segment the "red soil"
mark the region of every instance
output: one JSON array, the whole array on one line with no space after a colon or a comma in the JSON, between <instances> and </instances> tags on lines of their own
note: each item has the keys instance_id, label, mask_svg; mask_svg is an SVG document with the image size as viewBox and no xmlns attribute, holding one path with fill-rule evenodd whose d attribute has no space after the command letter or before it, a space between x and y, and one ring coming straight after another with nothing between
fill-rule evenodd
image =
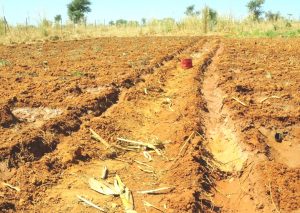
<instances>
[{"instance_id":1,"label":"red soil","mask_svg":"<svg viewBox=\"0 0 300 213\"><path fill-rule=\"evenodd\" d=\"M117 173L133 194L136 212L159 212L159 210L144 205L144 200L165 212L296 212L300 207L300 171L299 167L300 135L300 58L299 39L248 39L240 40L209 37L146 37L142 38L104 38L87 40L10 46L0 46L0 59L10 62L0 68L0 142L0 181L20 188L19 192L4 184L0 184L0 212L95 212L94 208L85 206L78 201L77 195L83 196L110 212L123 212L123 206L120 197L102 195L90 189L87 182L90 176L100 180L102 168L107 165L109 183ZM121 138L153 144L160 144L162 155L149 151L153 161L148 161L143 154L143 149L131 151L118 148L124 144L116 138ZM107 148L101 143L91 138L90 127L106 141L117 148ZM172 187L166 193L155 195L142 194L138 192L162 187ZM181 69L180 60L187 57L193 58L193 69ZM282 139L279 143L275 136L276 132ZM240 157L229 162L236 155ZM221 146L212 146L218 142Z\"/></svg>"}]
</instances>

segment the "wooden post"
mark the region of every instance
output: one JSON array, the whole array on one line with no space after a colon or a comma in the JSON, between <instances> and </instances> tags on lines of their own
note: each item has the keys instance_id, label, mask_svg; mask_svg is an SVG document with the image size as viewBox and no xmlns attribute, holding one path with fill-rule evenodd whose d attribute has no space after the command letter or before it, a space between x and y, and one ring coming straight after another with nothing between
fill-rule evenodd
<instances>
[{"instance_id":1,"label":"wooden post","mask_svg":"<svg viewBox=\"0 0 300 213\"><path fill-rule=\"evenodd\" d=\"M62 35L62 30L63 26L62 23L62 18L60 21L60 31Z\"/></svg>"},{"instance_id":2,"label":"wooden post","mask_svg":"<svg viewBox=\"0 0 300 213\"><path fill-rule=\"evenodd\" d=\"M26 23L25 21L26 25L26 29L25 27L27 33L28 27L28 20L26 16Z\"/></svg>"},{"instance_id":3,"label":"wooden post","mask_svg":"<svg viewBox=\"0 0 300 213\"><path fill-rule=\"evenodd\" d=\"M4 30L4 34L6 37L7 32L5 20L5 17L3 17Z\"/></svg>"},{"instance_id":4,"label":"wooden post","mask_svg":"<svg viewBox=\"0 0 300 213\"><path fill-rule=\"evenodd\" d=\"M205 34L208 32L208 14L209 16L208 12L209 14L208 8L206 5L203 10L203 30Z\"/></svg>"},{"instance_id":5,"label":"wooden post","mask_svg":"<svg viewBox=\"0 0 300 213\"><path fill-rule=\"evenodd\" d=\"M5 31L5 36L7 33L7 31L10 32L9 26L7 21L4 15L4 19Z\"/></svg>"}]
</instances>

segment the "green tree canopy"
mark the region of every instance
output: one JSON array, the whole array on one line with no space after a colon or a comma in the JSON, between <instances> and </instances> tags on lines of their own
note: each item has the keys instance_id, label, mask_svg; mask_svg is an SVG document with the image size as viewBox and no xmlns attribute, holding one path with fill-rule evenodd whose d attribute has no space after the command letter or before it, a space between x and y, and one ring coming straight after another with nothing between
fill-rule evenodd
<instances>
[{"instance_id":1,"label":"green tree canopy","mask_svg":"<svg viewBox=\"0 0 300 213\"><path fill-rule=\"evenodd\" d=\"M127 25L128 21L124 19L120 19L116 20L116 25L119 26L123 26Z\"/></svg>"},{"instance_id":2,"label":"green tree canopy","mask_svg":"<svg viewBox=\"0 0 300 213\"><path fill-rule=\"evenodd\" d=\"M266 19L269 21L276 21L280 19L281 17L280 13L279 12L275 13L271 11L269 11L265 13Z\"/></svg>"},{"instance_id":3,"label":"green tree canopy","mask_svg":"<svg viewBox=\"0 0 300 213\"><path fill-rule=\"evenodd\" d=\"M145 26L146 24L146 18L142 18L141 21L142 25Z\"/></svg>"},{"instance_id":4,"label":"green tree canopy","mask_svg":"<svg viewBox=\"0 0 300 213\"><path fill-rule=\"evenodd\" d=\"M199 11L195 11L195 5L191 5L186 8L185 15L190 16L195 16L200 15L200 12Z\"/></svg>"},{"instance_id":5,"label":"green tree canopy","mask_svg":"<svg viewBox=\"0 0 300 213\"><path fill-rule=\"evenodd\" d=\"M61 22L62 18L62 16L60 15L56 15L54 18L55 23L57 23Z\"/></svg>"},{"instance_id":6,"label":"green tree canopy","mask_svg":"<svg viewBox=\"0 0 300 213\"><path fill-rule=\"evenodd\" d=\"M217 15L218 15L216 10L212 9L213 8L208 8L208 14L210 21L215 22L217 22Z\"/></svg>"},{"instance_id":7,"label":"green tree canopy","mask_svg":"<svg viewBox=\"0 0 300 213\"><path fill-rule=\"evenodd\" d=\"M252 0L250 1L249 1L247 5L249 12L252 16L254 20L259 21L261 18L262 13L263 15L262 6L265 2L265 0Z\"/></svg>"},{"instance_id":8,"label":"green tree canopy","mask_svg":"<svg viewBox=\"0 0 300 213\"><path fill-rule=\"evenodd\" d=\"M91 7L90 9L91 2L88 0L73 0L72 2L67 5L68 9L68 15L71 21L75 22L73 23L78 23L84 21L85 15L85 13L91 12Z\"/></svg>"}]
</instances>

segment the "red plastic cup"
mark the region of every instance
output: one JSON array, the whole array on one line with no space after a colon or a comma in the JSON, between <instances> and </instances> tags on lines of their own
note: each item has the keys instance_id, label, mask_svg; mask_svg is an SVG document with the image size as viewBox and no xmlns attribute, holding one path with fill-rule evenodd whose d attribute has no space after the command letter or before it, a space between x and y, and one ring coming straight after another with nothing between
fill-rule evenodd
<instances>
[{"instance_id":1,"label":"red plastic cup","mask_svg":"<svg viewBox=\"0 0 300 213\"><path fill-rule=\"evenodd\" d=\"M193 67L192 60L193 59L182 59L181 62L181 67L184 69L189 69Z\"/></svg>"}]
</instances>

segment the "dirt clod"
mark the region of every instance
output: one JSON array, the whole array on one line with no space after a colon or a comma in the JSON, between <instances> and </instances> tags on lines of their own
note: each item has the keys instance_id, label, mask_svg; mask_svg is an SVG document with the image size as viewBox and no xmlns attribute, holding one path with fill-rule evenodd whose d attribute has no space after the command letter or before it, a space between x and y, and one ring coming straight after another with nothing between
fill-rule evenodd
<instances>
[{"instance_id":1,"label":"dirt clod","mask_svg":"<svg viewBox=\"0 0 300 213\"><path fill-rule=\"evenodd\" d=\"M15 124L19 122L19 121L11 111L9 107L6 105L2 106L0 106L0 126L2 126L4 128L8 128Z\"/></svg>"}]
</instances>

